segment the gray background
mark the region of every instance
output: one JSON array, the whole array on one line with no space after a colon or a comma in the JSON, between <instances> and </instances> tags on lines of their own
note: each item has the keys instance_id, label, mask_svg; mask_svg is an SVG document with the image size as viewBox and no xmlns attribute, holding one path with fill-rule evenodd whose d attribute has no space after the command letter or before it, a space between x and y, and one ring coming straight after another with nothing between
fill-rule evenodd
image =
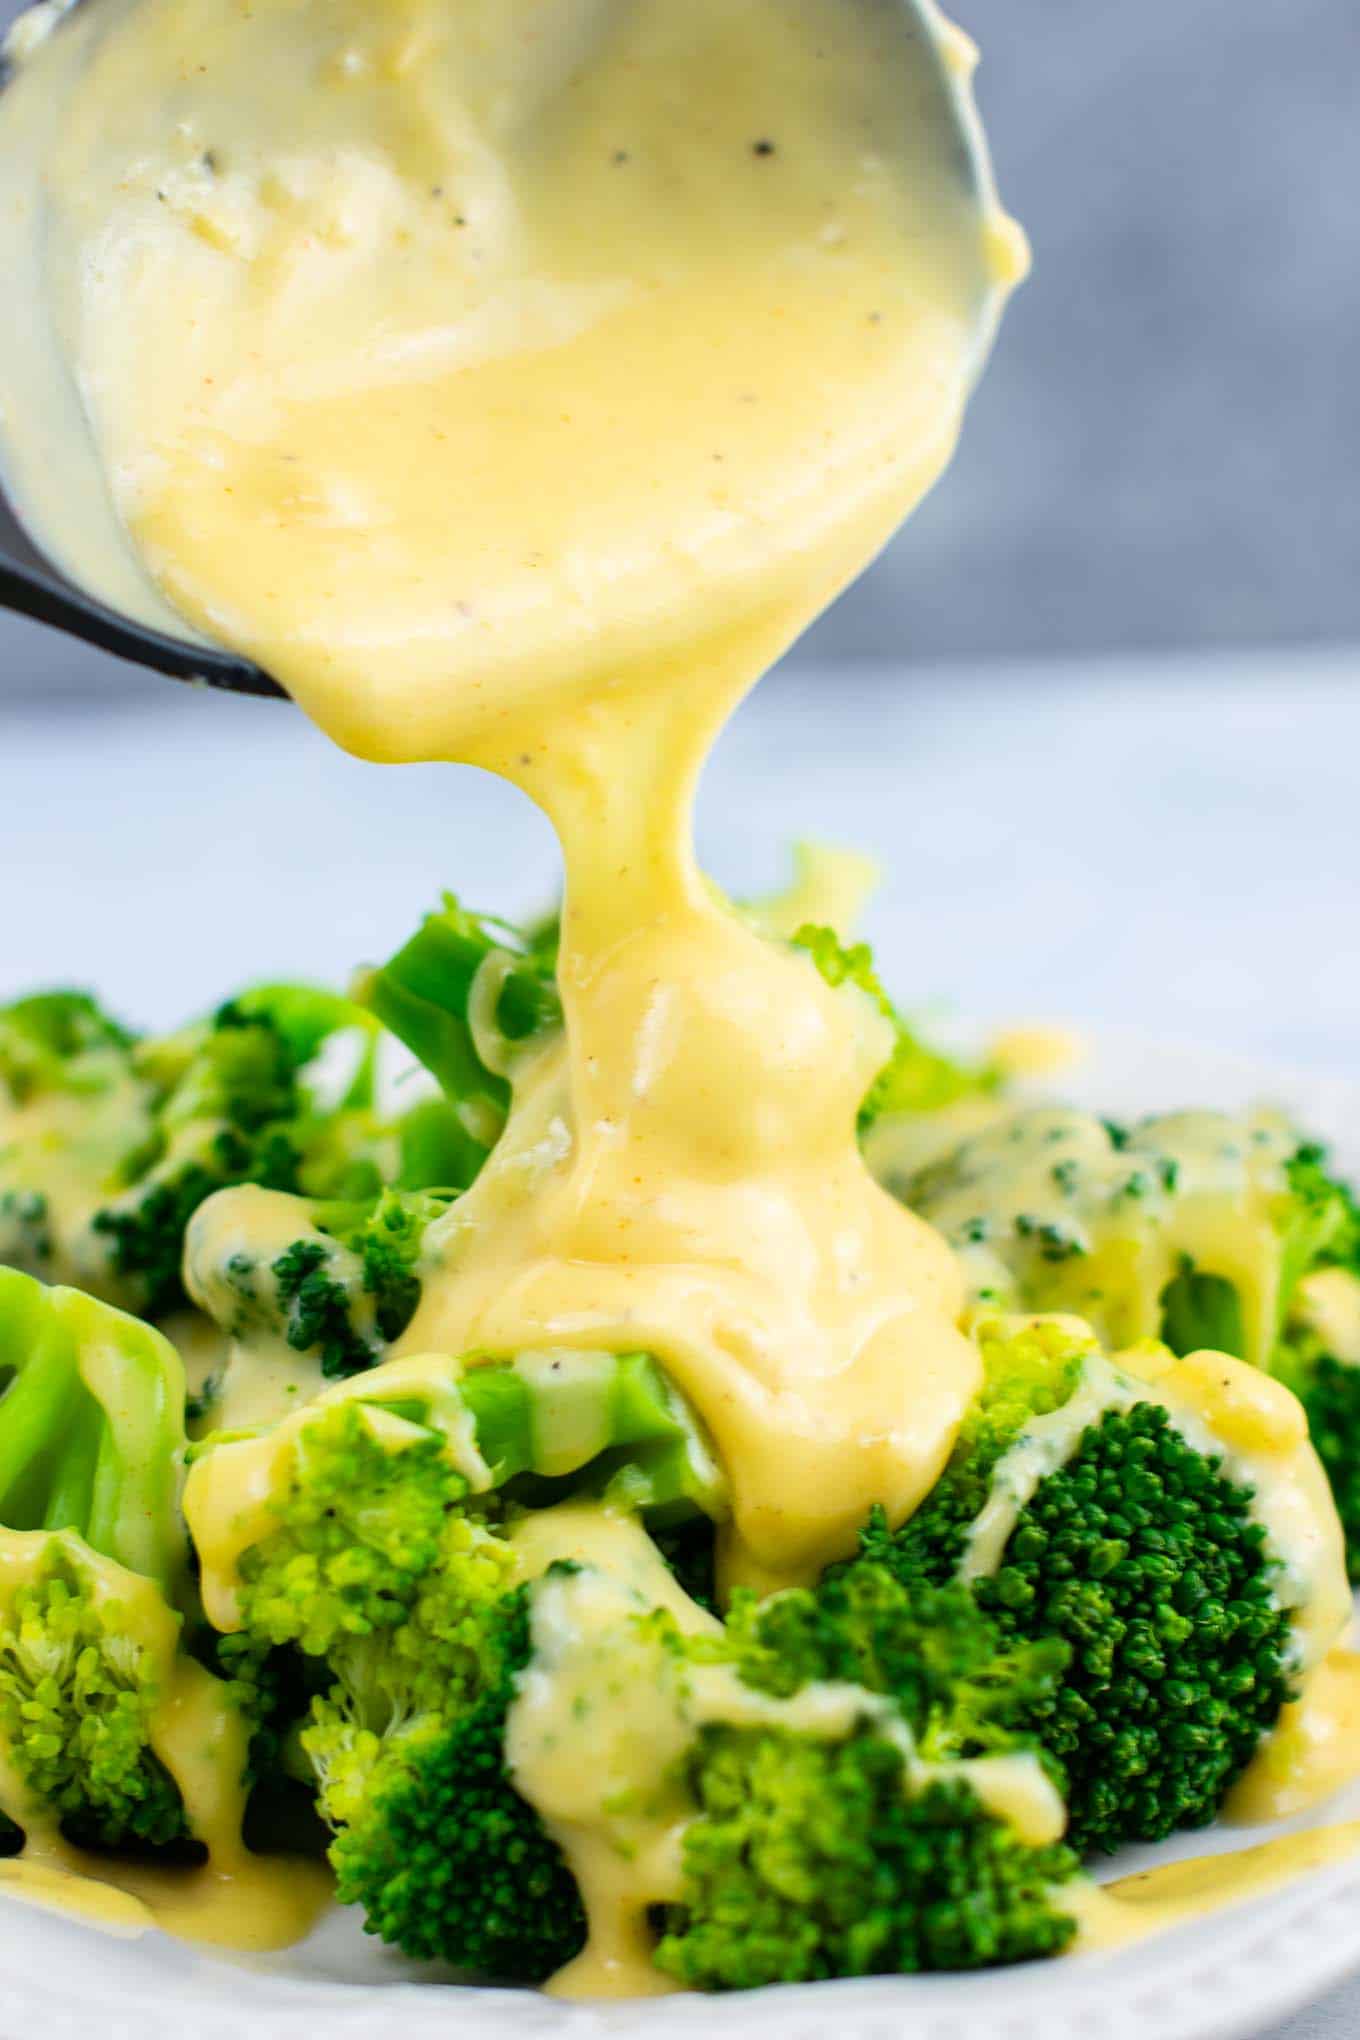
<instances>
[{"instance_id":1,"label":"gray background","mask_svg":"<svg viewBox=\"0 0 1360 2040\"><path fill-rule=\"evenodd\" d=\"M1360 512L1355 474L1360 448L1360 3L1341 0L956 0L956 10L984 47L980 88L1005 194L1036 243L1036 276L1015 304L951 477L877 567L814 632L801 656L957 658L1360 639ZM0 624L0 675L14 687L105 679L103 663L14 624Z\"/></svg>"},{"instance_id":2,"label":"gray background","mask_svg":"<svg viewBox=\"0 0 1360 2040\"><path fill-rule=\"evenodd\" d=\"M983 46L979 90L1006 200L1031 231L1037 269L1013 308L952 476L883 562L815 633L810 648L832 656L892 651L951 656L1360 638L1360 512L1355 472L1360 450L1360 4L1339 0L957 0L956 11Z\"/></svg>"}]
</instances>

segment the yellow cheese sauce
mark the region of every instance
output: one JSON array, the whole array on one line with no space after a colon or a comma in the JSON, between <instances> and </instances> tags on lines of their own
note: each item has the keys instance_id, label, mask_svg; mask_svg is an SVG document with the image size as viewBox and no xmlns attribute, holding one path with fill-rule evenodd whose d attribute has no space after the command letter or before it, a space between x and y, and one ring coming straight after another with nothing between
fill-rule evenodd
<instances>
[{"instance_id":1,"label":"yellow cheese sauce","mask_svg":"<svg viewBox=\"0 0 1360 2040\"><path fill-rule=\"evenodd\" d=\"M1064 1893L1064 1903L1079 1923L1074 1953L1099 1953L1140 1941L1280 1890L1298 1878L1349 1860L1360 1853L1360 1821L1288 1833L1251 1848L1179 1861L1102 1886L1088 1885Z\"/></svg>"},{"instance_id":2,"label":"yellow cheese sauce","mask_svg":"<svg viewBox=\"0 0 1360 2040\"><path fill-rule=\"evenodd\" d=\"M956 1256L873 1180L856 1147L856 1110L886 1050L882 1017L716 899L695 862L690 809L706 753L743 693L874 553L943 470L1005 294L1025 269L1024 240L997 207L983 159L961 163L971 49L925 3L913 38L895 10L828 0L307 0L100 0L21 29L1 110L0 256L20 310L0 335L6 464L32 519L79 578L145 619L191 626L256 658L340 745L380 761L456 760L492 768L530 793L556 826L566 866L561 1039L509 1059L514 1108L489 1164L437 1228L420 1310L387 1366L429 1400L453 1356L653 1354L704 1419L731 1486L724 1578L765 1589L807 1580L850 1550L872 1504L904 1519L934 1483L981 1376ZM678 1810L663 1796L621 1843L586 1805L563 1723L597 1705L601 1760L625 1778L719 1702L698 1684L673 1692L650 1660L622 1685L591 1639L664 1591L600 1513L564 1525L568 1548L600 1540L607 1565L538 1590L539 1655L511 1720L511 1764L576 1868L591 1912L591 1947L563 1988L613 1993L652 1987L641 1908L674 1887ZM322 1879L251 1860L239 1846L239 1755L193 1674L168 1678L154 1738L211 1856L179 1902L129 1872L116 1877L162 1923L199 1934L288 1937L304 1926ZM237 1557L268 1520L312 1375L280 1356L233 1382L233 1422L283 1421L196 1467L187 1497L210 1615L231 1627ZM1207 1369L1183 1382L1205 1426L1257 1455L1263 1498L1313 1564L1299 1622L1314 1662L1339 1626L1324 1544L1334 1518L1242 1383ZM968 1774L1027 1833L1055 1832L1038 1767L1009 1760ZM781 1717L830 1734L881 1703L855 1689L809 1689ZM34 1817L28 1856L4 1880L45 1904L69 1859ZM268 1239L276 1215L263 1191L229 1207L250 1240ZM475 1488L475 1447L450 1400L446 1440ZM554 1555L554 1525L525 1528L527 1573ZM114 1926L141 1917L110 1898Z\"/></svg>"},{"instance_id":3,"label":"yellow cheese sauce","mask_svg":"<svg viewBox=\"0 0 1360 2040\"><path fill-rule=\"evenodd\" d=\"M1125 1346L1161 1335L1165 1293L1186 1262L1232 1287L1240 1310L1243 1351L1258 1366L1267 1363L1277 1336L1283 1268L1277 1210L1288 1191L1286 1164L1298 1145L1298 1133L1278 1116L1263 1112L1241 1121L1208 1111L1184 1111L1147 1120L1116 1140L1094 1115L1057 1106L992 1116L944 1157L895 1157L887 1141L875 1159L885 1181L908 1195L956 1247L971 1295L1005 1308L1022 1267L1026 1298L1040 1308L1079 1313L1109 1345Z\"/></svg>"}]
</instances>

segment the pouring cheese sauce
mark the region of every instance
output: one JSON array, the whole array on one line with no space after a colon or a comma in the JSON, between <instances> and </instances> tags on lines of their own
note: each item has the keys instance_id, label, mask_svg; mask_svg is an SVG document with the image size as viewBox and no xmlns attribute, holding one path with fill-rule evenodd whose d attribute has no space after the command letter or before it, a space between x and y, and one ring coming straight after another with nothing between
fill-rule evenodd
<instances>
[{"instance_id":1,"label":"pouring cheese sauce","mask_svg":"<svg viewBox=\"0 0 1360 2040\"><path fill-rule=\"evenodd\" d=\"M919 22L865 0L388 0L92 0L74 12L40 8L17 32L0 187L0 252L20 310L0 339L7 465L33 522L80 580L150 622L193 627L255 658L341 746L373 760L472 762L512 779L547 811L564 849L563 1038L515 1064L509 1127L474 1188L449 1213L440 1264L393 1364L439 1355L649 1351L705 1419L732 1489L725 1580L766 1589L807 1580L850 1549L873 1503L904 1519L933 1485L980 1378L957 1263L939 1236L877 1187L855 1145L856 1109L884 1053L883 1020L716 901L694 861L690 807L707 750L744 692L878 549L943 470L1005 295L1026 267L1023 238L997 207L967 94L971 47L922 0ZM578 1852L596 1952L575 1987L635 1991L650 1980L626 1927L627 1898ZM230 1571L242 1509L268 1506L269 1452L195 1521L207 1586ZM7 1884L51 1903L54 1862L42 1853L5 1871ZM526 1699L519 1768L556 1804ZM1262 1453L1264 1477L1290 1483L1296 1455Z\"/></svg>"}]
</instances>

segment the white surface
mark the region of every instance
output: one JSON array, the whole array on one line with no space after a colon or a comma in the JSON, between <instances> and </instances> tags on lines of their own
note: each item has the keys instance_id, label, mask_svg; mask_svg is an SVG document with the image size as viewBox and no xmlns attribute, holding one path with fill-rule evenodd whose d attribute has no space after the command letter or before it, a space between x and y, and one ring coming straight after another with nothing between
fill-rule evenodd
<instances>
[{"instance_id":1,"label":"white surface","mask_svg":"<svg viewBox=\"0 0 1360 2040\"><path fill-rule=\"evenodd\" d=\"M1355 873L1360 867L1360 654L1312 662L893 673L864 667L825 673L785 670L756 694L717 753L702 798L704 851L716 876L737 891L779 882L788 839L812 833L873 848L890 868L871 926L904 998L984 1015L1047 1014L1119 1022L1346 1070L1360 1036L1360 946L1354 938ZM550 895L558 867L547 830L518 797L473 771L366 767L339 755L287 708L147 683L133 715L119 713L119 670L110 668L110 705L70 704L59 713L0 711L0 991L79 971L136 1018L163 1020L220 996L241 973L334 972L384 951L450 882L477 904L516 912Z\"/></svg>"},{"instance_id":2,"label":"white surface","mask_svg":"<svg viewBox=\"0 0 1360 2040\"><path fill-rule=\"evenodd\" d=\"M1306 1065L1304 1077L1277 1076L1213 1050L1195 1055L1113 1037L1083 1083L1114 1110L1285 1094L1360 1155L1360 1110L1346 1088L1315 1080L1356 1070L1360 988L1353 877L1360 859L1360 659L1305 664L897 676L863 671L780 676L738 718L704 789L704 841L711 868L735 891L777 882L786 839L812 833L874 848L891 867L873 925L890 980L917 1009L943 998L970 1015L1105 1020ZM43 980L89 981L132 1018L165 1024L223 995L242 975L337 974L391 947L443 884L456 883L473 903L515 912L549 897L557 870L548 833L522 802L474 773L373 769L338 756L285 709L166 690L159 707L0 714L4 799L0 806L0 997ZM183 2032L271 2034L456 2028L473 2040L485 2033L773 2033L932 2040L1228 2040L1351 2040L1360 2027L1360 1986L1280 2028L1269 2024L1360 1961L1360 1869L1348 1870L1141 1956L977 1979L839 1987L836 1995L673 2005L661 2012L566 2015L524 1997L473 2022L467 1997L355 1997L353 1940L326 1935L285 1993L264 1968L228 1969L159 1942L108 1944L32 1913L0 1913L2 2029L166 2039Z\"/></svg>"}]
</instances>

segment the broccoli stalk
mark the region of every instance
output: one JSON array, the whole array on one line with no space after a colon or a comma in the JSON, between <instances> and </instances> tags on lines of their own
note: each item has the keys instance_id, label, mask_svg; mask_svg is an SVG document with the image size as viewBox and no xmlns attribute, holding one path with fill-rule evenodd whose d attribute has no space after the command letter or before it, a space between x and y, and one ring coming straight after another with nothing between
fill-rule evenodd
<instances>
[{"instance_id":1,"label":"broccoli stalk","mask_svg":"<svg viewBox=\"0 0 1360 2040\"><path fill-rule=\"evenodd\" d=\"M516 1051L555 1032L562 1022L553 946L537 947L508 924L471 913L449 894L440 909L428 916L414 936L381 968L363 976L354 994L415 1056L438 1082L456 1114L466 1146L459 1188L469 1185L502 1131L511 1095L505 1067ZM484 1055L490 1035L496 1037L491 1063Z\"/></svg>"}]
</instances>

